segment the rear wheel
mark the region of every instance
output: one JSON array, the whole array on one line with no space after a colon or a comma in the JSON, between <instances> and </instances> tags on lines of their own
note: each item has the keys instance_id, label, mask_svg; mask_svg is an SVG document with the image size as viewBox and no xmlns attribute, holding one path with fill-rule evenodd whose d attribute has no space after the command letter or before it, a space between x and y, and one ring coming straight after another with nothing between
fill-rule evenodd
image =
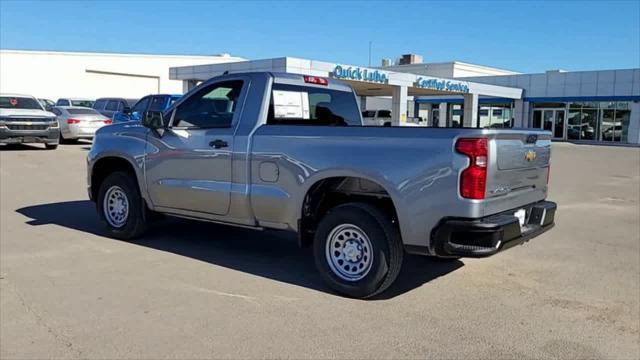
<instances>
[{"instance_id":1,"label":"rear wheel","mask_svg":"<svg viewBox=\"0 0 640 360\"><path fill-rule=\"evenodd\" d=\"M145 213L146 207L140 194L139 189L135 180L130 174L123 172L114 172L107 177L102 183L99 190L96 206L101 219L106 223L109 234L115 238L126 240L132 239L141 235L146 229Z\"/></svg>"},{"instance_id":2,"label":"rear wheel","mask_svg":"<svg viewBox=\"0 0 640 360\"><path fill-rule=\"evenodd\" d=\"M403 254L403 249L398 229L384 213L374 206L362 203L349 203L332 208L320 222L314 240L314 254L316 265L324 281L334 290L342 294L356 298L366 298L374 296L382 292L392 284L399 273L402 264Z\"/></svg>"},{"instance_id":3,"label":"rear wheel","mask_svg":"<svg viewBox=\"0 0 640 360\"><path fill-rule=\"evenodd\" d=\"M69 139L65 138L62 133L62 131L60 131L59 139L59 143L62 144L74 144L78 142L78 139L72 139L74 138Z\"/></svg>"}]
</instances>

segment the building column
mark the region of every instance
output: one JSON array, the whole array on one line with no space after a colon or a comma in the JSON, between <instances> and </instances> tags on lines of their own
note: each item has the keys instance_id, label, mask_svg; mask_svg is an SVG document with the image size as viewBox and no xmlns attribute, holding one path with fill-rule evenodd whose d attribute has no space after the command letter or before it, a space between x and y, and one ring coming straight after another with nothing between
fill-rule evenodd
<instances>
[{"instance_id":1,"label":"building column","mask_svg":"<svg viewBox=\"0 0 640 360\"><path fill-rule=\"evenodd\" d=\"M407 102L407 118L417 117L416 106L416 104L414 100L410 99Z\"/></svg>"},{"instance_id":2,"label":"building column","mask_svg":"<svg viewBox=\"0 0 640 360\"><path fill-rule=\"evenodd\" d=\"M392 93L392 126L403 126L406 122L407 112L408 90L408 86L394 86Z\"/></svg>"},{"instance_id":3,"label":"building column","mask_svg":"<svg viewBox=\"0 0 640 360\"><path fill-rule=\"evenodd\" d=\"M633 144L640 144L640 102L634 101L630 103L631 105L631 110L629 122L627 142Z\"/></svg>"},{"instance_id":4,"label":"building column","mask_svg":"<svg viewBox=\"0 0 640 360\"><path fill-rule=\"evenodd\" d=\"M448 112L447 105L449 105L445 102L439 104L439 118L438 127L447 127L448 125Z\"/></svg>"},{"instance_id":5,"label":"building column","mask_svg":"<svg viewBox=\"0 0 640 360\"><path fill-rule=\"evenodd\" d=\"M478 113L479 97L477 93L473 93L464 95L463 116L463 127L476 127L478 118Z\"/></svg>"},{"instance_id":6,"label":"building column","mask_svg":"<svg viewBox=\"0 0 640 360\"><path fill-rule=\"evenodd\" d=\"M526 127L525 125L525 121L524 102L522 99L518 99L514 101L514 118L513 127L516 128Z\"/></svg>"},{"instance_id":7,"label":"building column","mask_svg":"<svg viewBox=\"0 0 640 360\"><path fill-rule=\"evenodd\" d=\"M360 96L359 99L360 106L360 110L363 111L367 110L366 106L367 101L367 97L365 96Z\"/></svg>"},{"instance_id":8,"label":"building column","mask_svg":"<svg viewBox=\"0 0 640 360\"><path fill-rule=\"evenodd\" d=\"M182 81L183 85L183 94L185 94L197 86L197 80L184 80Z\"/></svg>"},{"instance_id":9,"label":"building column","mask_svg":"<svg viewBox=\"0 0 640 360\"><path fill-rule=\"evenodd\" d=\"M522 122L523 127L527 128L532 127L532 125L533 107L531 103L527 101L524 101L523 110L523 124ZM569 116L567 112L565 116ZM569 119L565 119L565 123L567 120Z\"/></svg>"}]
</instances>

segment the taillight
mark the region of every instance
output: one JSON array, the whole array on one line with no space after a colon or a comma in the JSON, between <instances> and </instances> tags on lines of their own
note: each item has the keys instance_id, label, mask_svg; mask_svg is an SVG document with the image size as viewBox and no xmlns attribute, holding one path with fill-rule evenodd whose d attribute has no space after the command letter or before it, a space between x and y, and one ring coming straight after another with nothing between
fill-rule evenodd
<instances>
[{"instance_id":1,"label":"taillight","mask_svg":"<svg viewBox=\"0 0 640 360\"><path fill-rule=\"evenodd\" d=\"M104 124L112 124L112 120L110 119L105 119L104 122Z\"/></svg>"},{"instance_id":2,"label":"taillight","mask_svg":"<svg viewBox=\"0 0 640 360\"><path fill-rule=\"evenodd\" d=\"M80 120L74 119L67 119L67 124L77 124L81 122Z\"/></svg>"},{"instance_id":3,"label":"taillight","mask_svg":"<svg viewBox=\"0 0 640 360\"><path fill-rule=\"evenodd\" d=\"M460 180L460 192L462 197L472 199L485 199L485 194L487 173L488 151L488 142L486 138L462 138L457 141L455 146L456 151L469 157L470 163L468 167L462 172Z\"/></svg>"},{"instance_id":4,"label":"taillight","mask_svg":"<svg viewBox=\"0 0 640 360\"><path fill-rule=\"evenodd\" d=\"M304 76L304 82L306 83L310 83L318 85L328 85L328 80L325 78L313 76Z\"/></svg>"}]
</instances>

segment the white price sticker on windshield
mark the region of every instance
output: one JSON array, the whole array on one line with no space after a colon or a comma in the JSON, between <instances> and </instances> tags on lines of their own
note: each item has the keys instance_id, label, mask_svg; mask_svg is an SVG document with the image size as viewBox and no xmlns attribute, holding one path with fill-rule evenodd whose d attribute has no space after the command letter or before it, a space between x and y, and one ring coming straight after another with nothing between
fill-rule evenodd
<instances>
[{"instance_id":1,"label":"white price sticker on windshield","mask_svg":"<svg viewBox=\"0 0 640 360\"><path fill-rule=\"evenodd\" d=\"M308 92L303 92L287 91L273 90L273 97L274 117L286 119L288 118L303 119L310 119Z\"/></svg>"}]
</instances>

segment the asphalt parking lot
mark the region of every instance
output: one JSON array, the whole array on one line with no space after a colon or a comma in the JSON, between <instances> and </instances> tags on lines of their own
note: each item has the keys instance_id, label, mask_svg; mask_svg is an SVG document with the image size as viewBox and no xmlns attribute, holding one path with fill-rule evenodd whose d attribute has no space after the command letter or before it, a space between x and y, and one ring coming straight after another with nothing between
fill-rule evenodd
<instances>
[{"instance_id":1,"label":"asphalt parking lot","mask_svg":"<svg viewBox=\"0 0 640 360\"><path fill-rule=\"evenodd\" d=\"M328 292L315 272L310 251L298 249L294 239L279 233L259 232L170 218L156 225L146 237L132 244L107 238L85 190L85 157L90 143L80 143L46 151L37 146L15 146L0 150L0 354L2 358L463 358L640 358L640 148L553 144L550 199L559 202L556 228L530 242L490 258L446 262L422 257L408 257L397 283L380 298L370 301L349 300Z\"/></svg>"}]
</instances>

